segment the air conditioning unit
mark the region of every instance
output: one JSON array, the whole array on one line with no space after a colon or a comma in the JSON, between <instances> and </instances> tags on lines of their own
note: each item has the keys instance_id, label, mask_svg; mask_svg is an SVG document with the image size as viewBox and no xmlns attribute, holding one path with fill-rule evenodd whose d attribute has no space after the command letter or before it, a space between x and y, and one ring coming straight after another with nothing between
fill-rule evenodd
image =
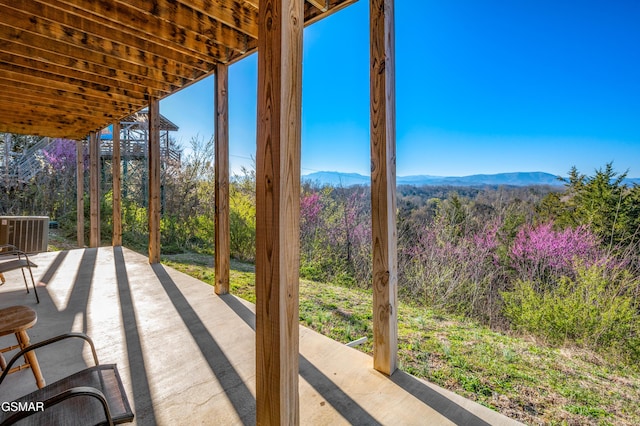
<instances>
[{"instance_id":1,"label":"air conditioning unit","mask_svg":"<svg viewBox=\"0 0 640 426\"><path fill-rule=\"evenodd\" d=\"M49 216L0 216L0 245L5 244L10 244L15 246L20 250L26 253L33 253L46 252L48 244Z\"/></svg>"}]
</instances>

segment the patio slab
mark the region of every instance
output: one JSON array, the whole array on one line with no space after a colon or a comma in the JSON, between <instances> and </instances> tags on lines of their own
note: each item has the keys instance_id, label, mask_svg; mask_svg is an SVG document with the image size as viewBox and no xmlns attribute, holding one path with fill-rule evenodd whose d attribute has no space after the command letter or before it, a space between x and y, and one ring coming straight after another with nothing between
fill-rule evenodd
<instances>
[{"instance_id":1,"label":"patio slab","mask_svg":"<svg viewBox=\"0 0 640 426\"><path fill-rule=\"evenodd\" d=\"M93 338L101 363L116 363L135 414L134 425L255 424L255 317L253 305L232 295L217 296L209 285L163 265L149 265L146 257L125 248L104 247L44 253L31 257L39 267L34 270L41 302L37 305L33 294L26 294L19 270L5 274L8 282L0 288L0 308L16 305L28 305L38 312L38 323L28 332L33 342L70 331L84 331ZM300 412L302 425L378 424L401 425L510 425L519 423L476 403L400 371L388 377L372 369L372 357L300 326ZM38 359L45 379L50 383L92 363L88 348L80 342L68 342L38 352ZM24 370L10 375L0 387L0 401L9 401L36 389L32 371ZM14 336L0 337L0 348L13 344Z\"/></svg>"}]
</instances>

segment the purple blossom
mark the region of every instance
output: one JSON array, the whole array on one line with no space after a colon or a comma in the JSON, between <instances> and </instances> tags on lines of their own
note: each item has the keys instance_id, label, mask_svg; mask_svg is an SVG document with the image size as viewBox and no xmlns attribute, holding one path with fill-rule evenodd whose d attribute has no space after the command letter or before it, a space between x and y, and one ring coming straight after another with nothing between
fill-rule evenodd
<instances>
[{"instance_id":1,"label":"purple blossom","mask_svg":"<svg viewBox=\"0 0 640 426\"><path fill-rule=\"evenodd\" d=\"M301 211L301 218L303 222L309 224L313 224L317 223L320 214L322 210L322 203L321 198L319 193L313 191L313 193L306 195L302 197L300 205Z\"/></svg>"},{"instance_id":2,"label":"purple blossom","mask_svg":"<svg viewBox=\"0 0 640 426\"><path fill-rule=\"evenodd\" d=\"M599 247L599 242L596 236L586 227L568 228L557 231L553 229L553 223L545 223L536 227L526 226L520 229L514 241L509 254L512 265L521 275L529 279L542 279L550 275L554 276L571 275L576 261L580 261L587 267L605 257Z\"/></svg>"},{"instance_id":3,"label":"purple blossom","mask_svg":"<svg viewBox=\"0 0 640 426\"><path fill-rule=\"evenodd\" d=\"M76 142L71 140L61 139L56 139L42 151L46 161L51 168L56 171L75 170L76 154Z\"/></svg>"}]
</instances>

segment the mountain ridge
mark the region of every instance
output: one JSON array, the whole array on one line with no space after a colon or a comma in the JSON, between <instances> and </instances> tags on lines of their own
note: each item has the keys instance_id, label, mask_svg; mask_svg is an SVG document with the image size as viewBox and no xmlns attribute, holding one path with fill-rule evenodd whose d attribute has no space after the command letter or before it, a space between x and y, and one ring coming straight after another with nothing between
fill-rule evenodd
<instances>
[{"instance_id":1,"label":"mountain ridge","mask_svg":"<svg viewBox=\"0 0 640 426\"><path fill-rule=\"evenodd\" d=\"M477 174L465 176L444 176L422 175L398 176L396 180L398 185L429 186L499 186L503 185L514 186L546 185L553 186L563 186L564 183L559 176L544 172L536 171L532 172L512 172L492 174ZM302 176L302 180L306 182L332 186L343 186L370 185L370 177L356 173L347 173L332 171L319 171ZM624 181L627 185L640 184L640 178L628 178Z\"/></svg>"}]
</instances>

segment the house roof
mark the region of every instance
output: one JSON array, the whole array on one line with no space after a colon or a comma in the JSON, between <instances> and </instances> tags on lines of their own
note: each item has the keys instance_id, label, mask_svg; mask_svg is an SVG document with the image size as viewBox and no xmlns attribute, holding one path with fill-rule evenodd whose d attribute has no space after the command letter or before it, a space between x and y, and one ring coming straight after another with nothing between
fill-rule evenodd
<instances>
[{"instance_id":1,"label":"house roof","mask_svg":"<svg viewBox=\"0 0 640 426\"><path fill-rule=\"evenodd\" d=\"M0 15L0 132L80 139L146 107L151 97L161 99L213 73L217 64L231 64L256 51L258 44L258 0L0 0L2 11ZM305 24L310 24L358 0L305 0Z\"/></svg>"},{"instance_id":2,"label":"house roof","mask_svg":"<svg viewBox=\"0 0 640 426\"><path fill-rule=\"evenodd\" d=\"M143 130L147 130L148 128L149 118L148 109L144 109L120 120L121 125L127 125L130 129ZM159 129L162 131L178 131L179 127L167 118L161 114L159 114Z\"/></svg>"}]
</instances>

